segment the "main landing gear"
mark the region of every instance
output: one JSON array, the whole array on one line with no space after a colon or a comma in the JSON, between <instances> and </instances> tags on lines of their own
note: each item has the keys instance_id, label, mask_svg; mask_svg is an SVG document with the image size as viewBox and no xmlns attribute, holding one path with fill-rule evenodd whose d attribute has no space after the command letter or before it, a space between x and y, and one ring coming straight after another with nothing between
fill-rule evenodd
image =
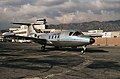
<instances>
[{"instance_id":1,"label":"main landing gear","mask_svg":"<svg viewBox=\"0 0 120 79\"><path fill-rule=\"evenodd\" d=\"M43 53L45 50L46 45L41 45L40 49Z\"/></svg>"},{"instance_id":2,"label":"main landing gear","mask_svg":"<svg viewBox=\"0 0 120 79\"><path fill-rule=\"evenodd\" d=\"M82 54L85 54L86 46L82 46L82 51L81 49Z\"/></svg>"}]
</instances>

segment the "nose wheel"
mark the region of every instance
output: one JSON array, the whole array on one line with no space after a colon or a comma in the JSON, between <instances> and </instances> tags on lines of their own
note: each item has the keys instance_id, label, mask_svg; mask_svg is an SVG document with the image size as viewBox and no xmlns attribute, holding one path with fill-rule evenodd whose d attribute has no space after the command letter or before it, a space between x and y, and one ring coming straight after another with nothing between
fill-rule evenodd
<instances>
[{"instance_id":1,"label":"nose wheel","mask_svg":"<svg viewBox=\"0 0 120 79\"><path fill-rule=\"evenodd\" d=\"M85 54L86 46L82 46L82 51L81 49L82 54Z\"/></svg>"}]
</instances>

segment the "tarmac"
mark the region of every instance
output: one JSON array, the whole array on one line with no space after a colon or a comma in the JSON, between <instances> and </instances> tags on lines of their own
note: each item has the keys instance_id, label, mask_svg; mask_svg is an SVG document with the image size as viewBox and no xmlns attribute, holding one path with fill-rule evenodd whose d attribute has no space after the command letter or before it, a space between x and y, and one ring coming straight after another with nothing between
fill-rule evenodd
<instances>
[{"instance_id":1,"label":"tarmac","mask_svg":"<svg viewBox=\"0 0 120 79\"><path fill-rule=\"evenodd\" d=\"M120 79L120 46L88 46L85 54L84 55L80 52L81 48L74 49L68 48L62 48L58 50L54 49L54 47L47 47L45 52L41 52L39 48L40 47L38 44L26 43L16 43L4 42L0 42L0 79Z\"/></svg>"}]
</instances>

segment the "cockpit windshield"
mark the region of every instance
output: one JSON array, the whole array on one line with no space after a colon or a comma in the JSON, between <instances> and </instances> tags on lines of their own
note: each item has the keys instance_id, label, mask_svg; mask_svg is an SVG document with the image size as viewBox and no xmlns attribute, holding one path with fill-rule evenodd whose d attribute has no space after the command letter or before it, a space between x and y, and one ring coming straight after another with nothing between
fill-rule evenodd
<instances>
[{"instance_id":1,"label":"cockpit windshield","mask_svg":"<svg viewBox=\"0 0 120 79\"><path fill-rule=\"evenodd\" d=\"M72 36L73 32L71 32L70 31L69 36Z\"/></svg>"},{"instance_id":2,"label":"cockpit windshield","mask_svg":"<svg viewBox=\"0 0 120 79\"><path fill-rule=\"evenodd\" d=\"M78 36L83 35L83 33L79 31L75 31L77 32L71 32L70 31L69 36Z\"/></svg>"}]
</instances>

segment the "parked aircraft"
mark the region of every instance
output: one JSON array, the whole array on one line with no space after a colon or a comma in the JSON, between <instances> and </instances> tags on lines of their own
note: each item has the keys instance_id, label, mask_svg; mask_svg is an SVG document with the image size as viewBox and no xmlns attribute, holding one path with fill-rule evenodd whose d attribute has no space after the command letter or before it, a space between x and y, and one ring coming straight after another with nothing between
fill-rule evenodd
<instances>
[{"instance_id":1,"label":"parked aircraft","mask_svg":"<svg viewBox=\"0 0 120 79\"><path fill-rule=\"evenodd\" d=\"M15 39L22 39L20 38L24 39L31 40L36 43L39 43L41 47L40 47L42 52L43 51L44 51L46 47L46 45L53 46L56 48L65 47L77 48L78 46L82 46L82 48L81 53L82 51L83 55L86 49L86 46L94 43L96 41L91 37L85 36L81 31L69 30L62 31L58 32L50 33L37 33L34 27L34 25L38 25L39 24L29 23L14 23L12 24L27 25L28 27L28 32L27 30L28 36L24 37L26 36L18 36L14 34L4 34L4 37L11 37Z\"/></svg>"}]
</instances>

